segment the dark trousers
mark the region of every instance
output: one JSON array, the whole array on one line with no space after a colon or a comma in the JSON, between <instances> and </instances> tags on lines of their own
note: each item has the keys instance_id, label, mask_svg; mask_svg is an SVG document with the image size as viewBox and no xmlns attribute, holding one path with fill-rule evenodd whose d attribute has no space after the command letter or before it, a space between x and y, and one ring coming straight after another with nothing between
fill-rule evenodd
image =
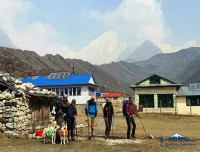
<instances>
[{"instance_id":1,"label":"dark trousers","mask_svg":"<svg viewBox=\"0 0 200 152\"><path fill-rule=\"evenodd\" d=\"M63 117L60 117L56 118L57 125L61 126L60 127L61 129L62 125L63 121L64 121Z\"/></svg>"},{"instance_id":2,"label":"dark trousers","mask_svg":"<svg viewBox=\"0 0 200 152\"><path fill-rule=\"evenodd\" d=\"M105 124L106 126L105 130L105 134L108 138L109 137L111 129L112 123L112 116L110 117L104 117Z\"/></svg>"},{"instance_id":3,"label":"dark trousers","mask_svg":"<svg viewBox=\"0 0 200 152\"><path fill-rule=\"evenodd\" d=\"M130 117L126 116L127 128L128 126L127 131L127 139L131 138L130 137L131 127L132 124L132 130L131 137L134 137L135 135L136 125L135 121L133 117Z\"/></svg>"},{"instance_id":4,"label":"dark trousers","mask_svg":"<svg viewBox=\"0 0 200 152\"><path fill-rule=\"evenodd\" d=\"M68 138L69 140L71 136L72 141L74 138L74 133L75 125L74 127L75 123L75 119L73 118L68 118L67 123L68 134Z\"/></svg>"}]
</instances>

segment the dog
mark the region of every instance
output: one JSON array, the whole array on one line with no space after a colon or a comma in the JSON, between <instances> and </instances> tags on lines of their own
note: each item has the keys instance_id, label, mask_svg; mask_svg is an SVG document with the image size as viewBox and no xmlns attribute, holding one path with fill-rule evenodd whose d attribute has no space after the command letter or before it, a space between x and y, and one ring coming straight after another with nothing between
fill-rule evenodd
<instances>
[{"instance_id":1,"label":"dog","mask_svg":"<svg viewBox=\"0 0 200 152\"><path fill-rule=\"evenodd\" d=\"M46 143L46 138L51 138L52 142L51 140L52 144L55 144L56 137L56 133L59 128L59 126L52 122L49 122L49 124L47 128L44 128L42 136L44 139L44 143Z\"/></svg>"},{"instance_id":2,"label":"dog","mask_svg":"<svg viewBox=\"0 0 200 152\"><path fill-rule=\"evenodd\" d=\"M62 126L57 132L60 138L61 143L60 141L61 146L63 143L65 145L66 142L65 141L69 142L68 141L68 131L66 126Z\"/></svg>"}]
</instances>

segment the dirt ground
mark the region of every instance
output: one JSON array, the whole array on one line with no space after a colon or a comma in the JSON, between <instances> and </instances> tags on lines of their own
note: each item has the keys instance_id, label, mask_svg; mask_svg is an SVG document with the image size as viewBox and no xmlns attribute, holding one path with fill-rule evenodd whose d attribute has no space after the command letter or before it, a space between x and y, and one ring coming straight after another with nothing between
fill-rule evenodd
<instances>
[{"instance_id":1,"label":"dirt ground","mask_svg":"<svg viewBox=\"0 0 200 152\"><path fill-rule=\"evenodd\" d=\"M50 143L44 144L42 139L13 138L8 138L0 134L0 152L22 152L26 151L31 152L43 151L54 152L59 152L66 151L73 152L77 151L84 152L96 152L94 151L103 152L124 152L141 151L145 152L148 151L153 152L168 151L175 152L190 151L200 151L200 116L183 116L160 114L140 114L141 119L147 132L153 135L155 139L149 139L146 135L139 119L135 118L137 126L136 131L136 140L126 140L126 132L127 128L125 118L123 118L122 113L119 113L120 106L115 106L115 114L113 127L113 131L111 131L111 139L104 140L104 131L105 127L104 122L101 111L99 109L99 113L95 121L94 137L90 140L87 139L87 127L79 130L78 142L70 142L65 145L58 145L60 144L53 145ZM192 140L192 144L185 145L187 144L183 142L177 146L173 143L166 146L161 146L160 138L162 137L166 139L175 134L177 133ZM78 114L77 120L77 124L87 124L85 114Z\"/></svg>"}]
</instances>

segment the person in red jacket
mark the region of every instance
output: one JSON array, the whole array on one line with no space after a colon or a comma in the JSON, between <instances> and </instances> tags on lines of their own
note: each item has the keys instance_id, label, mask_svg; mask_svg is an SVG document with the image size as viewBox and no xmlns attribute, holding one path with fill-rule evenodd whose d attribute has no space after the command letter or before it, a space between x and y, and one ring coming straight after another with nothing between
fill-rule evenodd
<instances>
[{"instance_id":1,"label":"person in red jacket","mask_svg":"<svg viewBox=\"0 0 200 152\"><path fill-rule=\"evenodd\" d=\"M129 100L126 104L126 114L127 130L127 139L132 139L130 138L134 139L136 138L135 135L136 125L133 115L137 115L135 116L139 117L138 112L137 114L134 110L134 105L132 97L129 97ZM132 133L131 130L131 124L132 126Z\"/></svg>"}]
</instances>

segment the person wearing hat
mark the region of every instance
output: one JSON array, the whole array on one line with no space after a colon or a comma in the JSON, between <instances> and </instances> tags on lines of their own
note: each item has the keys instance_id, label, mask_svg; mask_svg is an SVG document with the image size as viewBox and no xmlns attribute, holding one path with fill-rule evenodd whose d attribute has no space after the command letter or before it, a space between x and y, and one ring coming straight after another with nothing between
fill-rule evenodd
<instances>
[{"instance_id":1,"label":"person wearing hat","mask_svg":"<svg viewBox=\"0 0 200 152\"><path fill-rule=\"evenodd\" d=\"M74 130L75 129L74 126L77 115L77 110L75 106L76 105L76 101L74 98L71 103L68 107L68 111L67 109L68 114L66 115L68 115L67 120L68 137L69 142L70 140L75 141L74 135L75 137Z\"/></svg>"},{"instance_id":2,"label":"person wearing hat","mask_svg":"<svg viewBox=\"0 0 200 152\"><path fill-rule=\"evenodd\" d=\"M98 106L95 100L95 98L93 95L89 101L88 99L85 110L85 114L87 115L88 127L88 137L89 135L88 139L92 139L90 138L93 137L94 127L94 123L96 115L97 117Z\"/></svg>"},{"instance_id":3,"label":"person wearing hat","mask_svg":"<svg viewBox=\"0 0 200 152\"><path fill-rule=\"evenodd\" d=\"M135 135L136 125L133 115L137 115L135 116L139 117L139 114L135 111L134 107L135 107L134 103L134 99L131 97L129 97L129 100L126 104L126 115L127 131L127 139L132 139L130 138L134 139L136 138ZM132 127L132 132L131 129L131 125Z\"/></svg>"},{"instance_id":4,"label":"person wearing hat","mask_svg":"<svg viewBox=\"0 0 200 152\"><path fill-rule=\"evenodd\" d=\"M105 139L109 138L110 136L111 127L112 123L112 119L114 114L113 106L109 99L107 97L106 99L106 103L103 109L103 112L106 129L105 127Z\"/></svg>"}]
</instances>

